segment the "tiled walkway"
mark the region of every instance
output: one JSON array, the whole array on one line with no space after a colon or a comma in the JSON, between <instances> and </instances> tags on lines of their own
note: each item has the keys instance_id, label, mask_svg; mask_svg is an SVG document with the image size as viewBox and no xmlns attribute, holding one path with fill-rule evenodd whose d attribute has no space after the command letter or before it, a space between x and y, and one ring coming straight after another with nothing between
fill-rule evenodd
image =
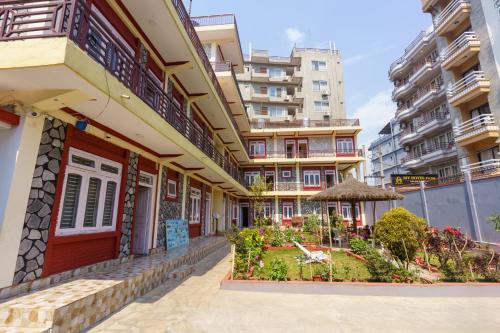
<instances>
[{"instance_id":1,"label":"tiled walkway","mask_svg":"<svg viewBox=\"0 0 500 333\"><path fill-rule=\"evenodd\" d=\"M89 330L89 333L189 333L207 332L228 333L263 332L267 333L350 332L402 332L451 333L470 332L479 333L500 332L500 304L497 297L410 297L354 296L280 293L276 292L252 292L221 290L219 286L221 280L228 272L230 265L230 256L223 251L218 251L196 264L194 273L182 281L170 280L130 304Z\"/></svg>"},{"instance_id":2,"label":"tiled walkway","mask_svg":"<svg viewBox=\"0 0 500 333\"><path fill-rule=\"evenodd\" d=\"M193 240L189 246L170 251L166 254L160 254L139 258L106 271L94 272L81 276L77 279L40 291L8 300L0 305L0 332L8 331L17 332L23 328L43 332L52 327L52 332L79 332L112 313L166 281L168 277L186 274L190 272L188 267L214 251L223 248L227 251L226 242L221 236L216 238L202 238Z\"/></svg>"}]
</instances>

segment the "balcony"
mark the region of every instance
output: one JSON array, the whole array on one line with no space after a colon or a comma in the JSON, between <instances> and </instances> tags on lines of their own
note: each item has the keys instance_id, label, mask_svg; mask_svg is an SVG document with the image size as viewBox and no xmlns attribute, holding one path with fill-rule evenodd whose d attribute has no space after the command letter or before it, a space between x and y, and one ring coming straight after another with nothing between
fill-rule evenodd
<instances>
[{"instance_id":1,"label":"balcony","mask_svg":"<svg viewBox=\"0 0 500 333\"><path fill-rule=\"evenodd\" d=\"M432 83L422 88L417 92L417 96L414 102L414 107L417 109L422 109L426 107L432 103L436 97L441 96L439 95L444 95L444 90L442 85L438 83Z\"/></svg>"},{"instance_id":2,"label":"balcony","mask_svg":"<svg viewBox=\"0 0 500 333\"><path fill-rule=\"evenodd\" d=\"M437 144L430 144L425 147L420 153L415 153L411 152L401 159L402 167L412 169L421 167L430 163L439 163L448 159L456 155L456 147L454 142L441 142Z\"/></svg>"},{"instance_id":3,"label":"balcony","mask_svg":"<svg viewBox=\"0 0 500 333\"><path fill-rule=\"evenodd\" d=\"M430 77L435 75L438 69L440 69L440 58L431 59L420 62L418 67L409 78L409 82L415 84L419 84L426 81Z\"/></svg>"},{"instance_id":4,"label":"balcony","mask_svg":"<svg viewBox=\"0 0 500 333\"><path fill-rule=\"evenodd\" d=\"M394 101L399 99L413 91L414 85L411 81L406 82L406 83L395 86L395 88L392 94L392 98Z\"/></svg>"},{"instance_id":5,"label":"balcony","mask_svg":"<svg viewBox=\"0 0 500 333\"><path fill-rule=\"evenodd\" d=\"M498 174L500 171L500 159L492 159L483 161L474 163L461 167L462 172L470 172L474 178L478 178L482 175L486 176L494 174Z\"/></svg>"},{"instance_id":6,"label":"balcony","mask_svg":"<svg viewBox=\"0 0 500 333\"><path fill-rule=\"evenodd\" d=\"M309 149L310 150L288 152L284 150L267 150L266 155L256 156L249 156L256 162L262 163L267 162L272 163L277 161L275 160L284 161L288 161L292 162L301 161L302 163L307 162L320 162L331 161L335 158L348 160L360 158L364 157L362 149L347 150L343 151L329 148L319 150Z\"/></svg>"},{"instance_id":7,"label":"balcony","mask_svg":"<svg viewBox=\"0 0 500 333\"><path fill-rule=\"evenodd\" d=\"M471 58L480 51L480 40L475 32L465 32L446 48L441 53L442 66L445 70L449 70L455 67L458 67Z\"/></svg>"},{"instance_id":8,"label":"balcony","mask_svg":"<svg viewBox=\"0 0 500 333\"><path fill-rule=\"evenodd\" d=\"M411 64L411 60L419 51L423 51L427 46L431 45L434 35L434 31L421 31L413 41L406 47L402 56L393 62L390 66L388 74L390 79L393 80L398 76L402 75Z\"/></svg>"},{"instance_id":9,"label":"balcony","mask_svg":"<svg viewBox=\"0 0 500 333\"><path fill-rule=\"evenodd\" d=\"M423 137L422 136L430 134L438 130L442 130L444 126L451 125L451 119L450 114L448 110L435 115L431 117L425 117L417 124L416 128L407 127L402 133L400 139L400 145L409 144Z\"/></svg>"},{"instance_id":10,"label":"balcony","mask_svg":"<svg viewBox=\"0 0 500 333\"><path fill-rule=\"evenodd\" d=\"M323 128L344 127L348 128L351 127L356 128L360 127L359 119L336 119L322 120L300 119L288 121L277 122L261 119L257 120L251 120L251 129L289 129L312 128Z\"/></svg>"},{"instance_id":11,"label":"balcony","mask_svg":"<svg viewBox=\"0 0 500 333\"><path fill-rule=\"evenodd\" d=\"M499 130L495 120L494 116L490 114L483 114L466 121L457 126L454 127L454 134L456 142L461 145L464 146L471 144L490 138L499 138Z\"/></svg>"},{"instance_id":12,"label":"balcony","mask_svg":"<svg viewBox=\"0 0 500 333\"><path fill-rule=\"evenodd\" d=\"M96 63L102 66L111 77L124 87L116 88L122 91L128 91L134 95L129 104L136 97L144 103L145 107L150 109L204 154L238 182L242 183L239 168L220 153L213 143L212 139L197 127L193 121L176 105L163 89L155 76L137 61L135 57L98 14L88 8L83 0L67 1L2 1L0 8L0 42L60 37L69 38L74 44L64 46L79 48L93 66ZM224 104L226 112L230 112L218 81L198 39L188 20L185 27L194 44L220 99ZM122 115L112 119L114 130L130 119L130 115L108 100L110 109L121 111ZM186 13L182 3L172 0L181 18ZM68 83L68 75L58 79L63 79L69 90L72 83ZM136 132L144 127L142 123L134 123ZM70 76L70 80L80 80ZM67 74L61 69L59 73ZM75 53L73 57L79 56Z\"/></svg>"},{"instance_id":13,"label":"balcony","mask_svg":"<svg viewBox=\"0 0 500 333\"><path fill-rule=\"evenodd\" d=\"M441 36L448 33L452 31L468 18L470 14L471 10L471 6L469 0L453 0L437 15L433 18L435 30L437 35Z\"/></svg>"},{"instance_id":14,"label":"balcony","mask_svg":"<svg viewBox=\"0 0 500 333\"><path fill-rule=\"evenodd\" d=\"M451 104L455 107L472 100L483 94L490 92L490 81L485 78L484 72L480 71L476 71L469 74L460 80L455 83L447 92L447 96L450 104Z\"/></svg>"},{"instance_id":15,"label":"balcony","mask_svg":"<svg viewBox=\"0 0 500 333\"><path fill-rule=\"evenodd\" d=\"M438 1L439 0L421 0L422 4L422 11L424 12L428 12L434 6L435 6Z\"/></svg>"}]
</instances>

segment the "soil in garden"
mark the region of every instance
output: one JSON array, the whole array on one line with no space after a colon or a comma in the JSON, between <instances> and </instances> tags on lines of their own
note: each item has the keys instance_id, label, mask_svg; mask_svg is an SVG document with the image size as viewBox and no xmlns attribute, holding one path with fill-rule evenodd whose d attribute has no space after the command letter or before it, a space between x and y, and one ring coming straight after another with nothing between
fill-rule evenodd
<instances>
[{"instance_id":1,"label":"soil in garden","mask_svg":"<svg viewBox=\"0 0 500 333\"><path fill-rule=\"evenodd\" d=\"M266 267L269 267L270 262L274 259L279 258L286 262L288 266L288 279L293 281L302 280L312 280L312 275L314 275L317 266L322 265L318 263L304 264L302 268L302 277L301 279L300 268L297 258L304 255L299 249L284 249L282 250L278 250L266 251L263 256L264 267L255 278L259 278L264 280L268 279L266 275ZM333 277L338 280L353 281L367 281L371 277L364 263L357 259L347 255L344 251L332 251L333 270L334 272Z\"/></svg>"}]
</instances>

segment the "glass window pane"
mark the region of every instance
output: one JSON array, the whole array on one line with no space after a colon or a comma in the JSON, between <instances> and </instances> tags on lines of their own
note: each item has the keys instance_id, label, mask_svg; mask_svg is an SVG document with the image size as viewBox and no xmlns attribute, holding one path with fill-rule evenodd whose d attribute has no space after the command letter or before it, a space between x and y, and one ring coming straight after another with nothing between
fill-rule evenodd
<instances>
[{"instance_id":1,"label":"glass window pane","mask_svg":"<svg viewBox=\"0 0 500 333\"><path fill-rule=\"evenodd\" d=\"M60 228L63 229L74 228L76 223L76 216L78 208L78 202L79 198L82 179L82 176L77 174L68 174L67 179L63 205L61 216L60 224Z\"/></svg>"},{"instance_id":2,"label":"glass window pane","mask_svg":"<svg viewBox=\"0 0 500 333\"><path fill-rule=\"evenodd\" d=\"M89 167L95 167L95 161L90 159L85 158L80 156L74 155L73 154L71 158L72 162L73 163L83 165Z\"/></svg>"},{"instance_id":3,"label":"glass window pane","mask_svg":"<svg viewBox=\"0 0 500 333\"><path fill-rule=\"evenodd\" d=\"M112 226L113 222L114 209L115 203L115 199L116 193L117 183L112 181L107 182L105 201L104 203L103 218L102 225L105 226Z\"/></svg>"},{"instance_id":4,"label":"glass window pane","mask_svg":"<svg viewBox=\"0 0 500 333\"><path fill-rule=\"evenodd\" d=\"M96 227L99 196L101 184L101 180L92 176L89 180L89 184L87 198L83 227Z\"/></svg>"}]
</instances>

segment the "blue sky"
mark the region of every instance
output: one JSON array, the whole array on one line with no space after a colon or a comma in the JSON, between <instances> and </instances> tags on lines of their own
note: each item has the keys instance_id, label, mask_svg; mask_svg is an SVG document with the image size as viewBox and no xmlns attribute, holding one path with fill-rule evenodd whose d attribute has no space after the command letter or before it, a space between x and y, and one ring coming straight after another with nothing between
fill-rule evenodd
<instances>
[{"instance_id":1,"label":"blue sky","mask_svg":"<svg viewBox=\"0 0 500 333\"><path fill-rule=\"evenodd\" d=\"M360 143L368 145L370 141L378 137L378 132L395 112L395 106L391 100L391 84L387 76L388 69L391 63L401 55L404 49L420 32L431 25L430 15L421 12L421 0L311 0L307 1L297 0L193 0L192 9L192 16L228 13L236 14L240 37L244 54L248 51L250 41L254 49L268 49L273 55L288 55L295 41L299 47L315 47L328 48L329 42L333 42L341 52L344 60L344 76L347 114L349 118L359 118L364 129L360 137ZM184 0L187 8L190 1Z\"/></svg>"}]
</instances>

